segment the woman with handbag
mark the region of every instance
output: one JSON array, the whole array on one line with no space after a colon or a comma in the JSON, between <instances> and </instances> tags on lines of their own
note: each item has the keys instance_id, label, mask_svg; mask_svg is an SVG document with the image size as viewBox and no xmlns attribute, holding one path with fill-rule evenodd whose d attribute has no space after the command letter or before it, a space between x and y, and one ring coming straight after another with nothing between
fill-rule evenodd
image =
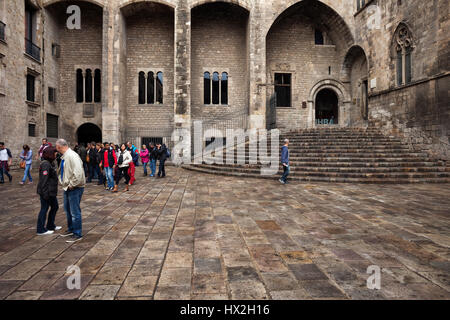
<instances>
[{"instance_id":1,"label":"woman with handbag","mask_svg":"<svg viewBox=\"0 0 450 320\"><path fill-rule=\"evenodd\" d=\"M41 203L41 209L38 216L37 227L37 235L45 235L52 234L56 231L61 229L61 226L55 226L55 217L59 207L57 198L58 182L58 178L54 163L57 151L55 147L48 147L43 152L42 157L43 159L40 165L39 174L39 180L37 188L37 194L39 194ZM45 225L48 208L50 209L46 226Z\"/></svg>"},{"instance_id":2,"label":"woman with handbag","mask_svg":"<svg viewBox=\"0 0 450 320\"><path fill-rule=\"evenodd\" d=\"M33 180L32 179L31 173L32 161L32 151L28 145L24 145L23 147L23 151L21 152L20 157L22 159L20 163L20 168L24 169L24 175L22 181L19 183L22 185L24 184L28 176L29 181L28 184L32 184Z\"/></svg>"},{"instance_id":3,"label":"woman with handbag","mask_svg":"<svg viewBox=\"0 0 450 320\"><path fill-rule=\"evenodd\" d=\"M120 147L117 158L118 158L118 162L117 162L119 170L117 175L116 178L116 183L114 187L113 192L117 192L118 190L118 186L122 177L125 177L125 181L126 185L125 191L129 190L130 181L130 177L128 173L129 166L132 161L132 157L130 153L127 149L125 144L121 144Z\"/></svg>"}]
</instances>

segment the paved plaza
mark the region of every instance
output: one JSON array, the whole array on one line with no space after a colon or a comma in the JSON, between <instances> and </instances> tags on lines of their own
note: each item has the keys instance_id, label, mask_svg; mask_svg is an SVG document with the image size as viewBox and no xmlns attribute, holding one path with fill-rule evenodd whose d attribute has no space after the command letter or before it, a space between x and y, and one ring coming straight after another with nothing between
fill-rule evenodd
<instances>
[{"instance_id":1,"label":"paved plaza","mask_svg":"<svg viewBox=\"0 0 450 320\"><path fill-rule=\"evenodd\" d=\"M137 181L128 192L113 194L94 184L88 185L83 196L82 207L84 238L79 242L68 245L60 235L36 236L36 220L40 205L35 185L18 186L20 172L14 172L14 181L0 186L2 205L0 212L0 299L450 299L450 184L381 185L318 183L292 183L284 186L275 181L246 178L214 176L168 166L166 179L143 178L140 167L136 171ZM68 290L66 269L72 265L80 266L81 273L81 289ZM368 268L371 264L381 267L381 288L372 290L367 288ZM66 220L60 191L59 198L60 207L56 220L65 230Z\"/></svg>"}]
</instances>

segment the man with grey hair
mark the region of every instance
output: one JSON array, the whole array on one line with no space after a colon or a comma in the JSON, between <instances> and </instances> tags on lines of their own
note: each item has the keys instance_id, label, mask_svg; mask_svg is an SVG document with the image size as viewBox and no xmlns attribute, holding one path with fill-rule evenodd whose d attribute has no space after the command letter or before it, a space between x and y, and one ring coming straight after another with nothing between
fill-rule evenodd
<instances>
[{"instance_id":1,"label":"man with grey hair","mask_svg":"<svg viewBox=\"0 0 450 320\"><path fill-rule=\"evenodd\" d=\"M287 178L290 172L289 159L289 151L288 149L289 141L290 140L286 139L284 140L284 144L281 151L281 161L283 168L284 171L282 176L279 180L282 184L286 184L287 182Z\"/></svg>"},{"instance_id":2,"label":"man with grey hair","mask_svg":"<svg viewBox=\"0 0 450 320\"><path fill-rule=\"evenodd\" d=\"M66 213L68 228L62 236L66 237L69 236L71 237L65 242L70 243L78 241L82 239L82 221L80 204L85 185L85 175L82 161L80 157L76 152L69 148L67 141L63 139L59 139L56 143L56 148L59 153L62 154L58 177L59 175L59 180L64 190L64 209Z\"/></svg>"}]
</instances>

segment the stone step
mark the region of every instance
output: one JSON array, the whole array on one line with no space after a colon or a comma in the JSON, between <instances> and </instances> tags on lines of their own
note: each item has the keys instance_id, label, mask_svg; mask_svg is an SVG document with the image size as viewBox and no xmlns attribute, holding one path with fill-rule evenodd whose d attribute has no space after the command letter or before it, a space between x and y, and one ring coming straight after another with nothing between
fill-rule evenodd
<instances>
[{"instance_id":1,"label":"stone step","mask_svg":"<svg viewBox=\"0 0 450 320\"><path fill-rule=\"evenodd\" d=\"M302 167L354 167L414 167L446 167L441 163L437 162L419 162L421 161L413 162L371 162L367 163L363 162L295 162L291 161L291 166Z\"/></svg>"},{"instance_id":2,"label":"stone step","mask_svg":"<svg viewBox=\"0 0 450 320\"><path fill-rule=\"evenodd\" d=\"M383 138L378 139L364 138L349 138L329 139L319 138L313 139L315 138L307 138L303 139L289 139L290 146L291 144L304 143L317 143L315 144L324 143L345 143L350 144L348 143L358 142L362 143L366 142L379 143L391 143L395 142L400 143L402 142L398 140L394 140ZM279 141L282 142L283 140Z\"/></svg>"},{"instance_id":3,"label":"stone step","mask_svg":"<svg viewBox=\"0 0 450 320\"><path fill-rule=\"evenodd\" d=\"M362 167L310 167L292 166L291 164L291 173L300 172L298 173L319 172L357 173L379 173L402 172L450 172L450 168L445 166L425 167ZM262 165L234 165L225 163L223 164L200 164L194 165L198 167L214 169L233 170L252 172L260 172ZM283 172L283 167L278 165L279 172Z\"/></svg>"},{"instance_id":4,"label":"stone step","mask_svg":"<svg viewBox=\"0 0 450 320\"><path fill-rule=\"evenodd\" d=\"M398 138L393 136L387 136L380 134L369 134L371 135L357 134L352 135L350 134L346 135L342 135L316 134L306 134L302 135L282 136L280 136L280 139L305 139L309 138L314 139L318 138L327 139L339 139L356 138L385 139L389 139L398 140ZM268 134L267 137L269 138L271 135Z\"/></svg>"},{"instance_id":5,"label":"stone step","mask_svg":"<svg viewBox=\"0 0 450 320\"><path fill-rule=\"evenodd\" d=\"M337 152L331 152L316 150L313 152L308 152L308 150L304 150L298 151L294 150L290 150L289 154L290 158L295 157L320 157L324 156L331 157L359 157L363 155L367 157L427 157L427 153L422 153L406 151L394 152L383 152L363 151L357 152L344 150L340 150ZM251 156L259 156L259 152L247 152L246 155ZM271 156L271 153L267 151L267 156ZM261 153L262 157L264 155Z\"/></svg>"},{"instance_id":6,"label":"stone step","mask_svg":"<svg viewBox=\"0 0 450 320\"><path fill-rule=\"evenodd\" d=\"M450 178L446 177L447 178L401 178L397 177L383 178L377 178L373 177L369 178L335 177L302 176L289 176L290 180L310 182L331 182L354 183L373 183L388 184L395 183L393 184L412 183L450 183ZM262 176L261 174L241 172L235 172L230 170L224 171L216 171L184 164L183 168L193 171L216 175L233 176L275 180L279 178L279 176Z\"/></svg>"},{"instance_id":7,"label":"stone step","mask_svg":"<svg viewBox=\"0 0 450 320\"><path fill-rule=\"evenodd\" d=\"M425 157L404 156L402 157L373 157L367 158L360 155L348 157L340 156L342 157L300 157L290 156L290 162L312 162L310 161L319 162L405 162L426 162L429 160ZM260 161L269 161L272 159L269 157L256 157ZM247 154L246 156L242 158L245 162L245 163L249 163L250 158ZM214 161L214 158L208 157L203 157L204 160ZM224 163L227 156L223 155ZM236 161L237 157L234 157L234 161Z\"/></svg>"}]
</instances>

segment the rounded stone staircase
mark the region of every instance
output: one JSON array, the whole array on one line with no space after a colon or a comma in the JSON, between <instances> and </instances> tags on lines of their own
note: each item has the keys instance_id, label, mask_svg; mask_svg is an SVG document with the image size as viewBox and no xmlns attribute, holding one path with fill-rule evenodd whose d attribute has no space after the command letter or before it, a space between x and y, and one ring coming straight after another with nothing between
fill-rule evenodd
<instances>
[{"instance_id":1,"label":"rounded stone staircase","mask_svg":"<svg viewBox=\"0 0 450 320\"><path fill-rule=\"evenodd\" d=\"M427 153L413 151L398 138L383 135L378 129L372 128L365 129L347 128L318 128L291 132L280 136L280 148L285 138L290 140L289 148L291 169L290 180L306 181L372 183L450 183L450 163L430 159ZM251 157L256 155L249 150L248 142L245 146L245 164L237 164L237 152L234 148L234 160L232 164L226 164L226 151L223 155L223 164L208 164L204 162L200 164L183 165L185 169L212 174L253 177L257 178L278 179L283 171L278 158L279 172L275 175L261 175L262 164L248 164ZM266 149L270 152L270 140L268 140ZM269 157L258 157L258 161L266 159Z\"/></svg>"}]
</instances>

